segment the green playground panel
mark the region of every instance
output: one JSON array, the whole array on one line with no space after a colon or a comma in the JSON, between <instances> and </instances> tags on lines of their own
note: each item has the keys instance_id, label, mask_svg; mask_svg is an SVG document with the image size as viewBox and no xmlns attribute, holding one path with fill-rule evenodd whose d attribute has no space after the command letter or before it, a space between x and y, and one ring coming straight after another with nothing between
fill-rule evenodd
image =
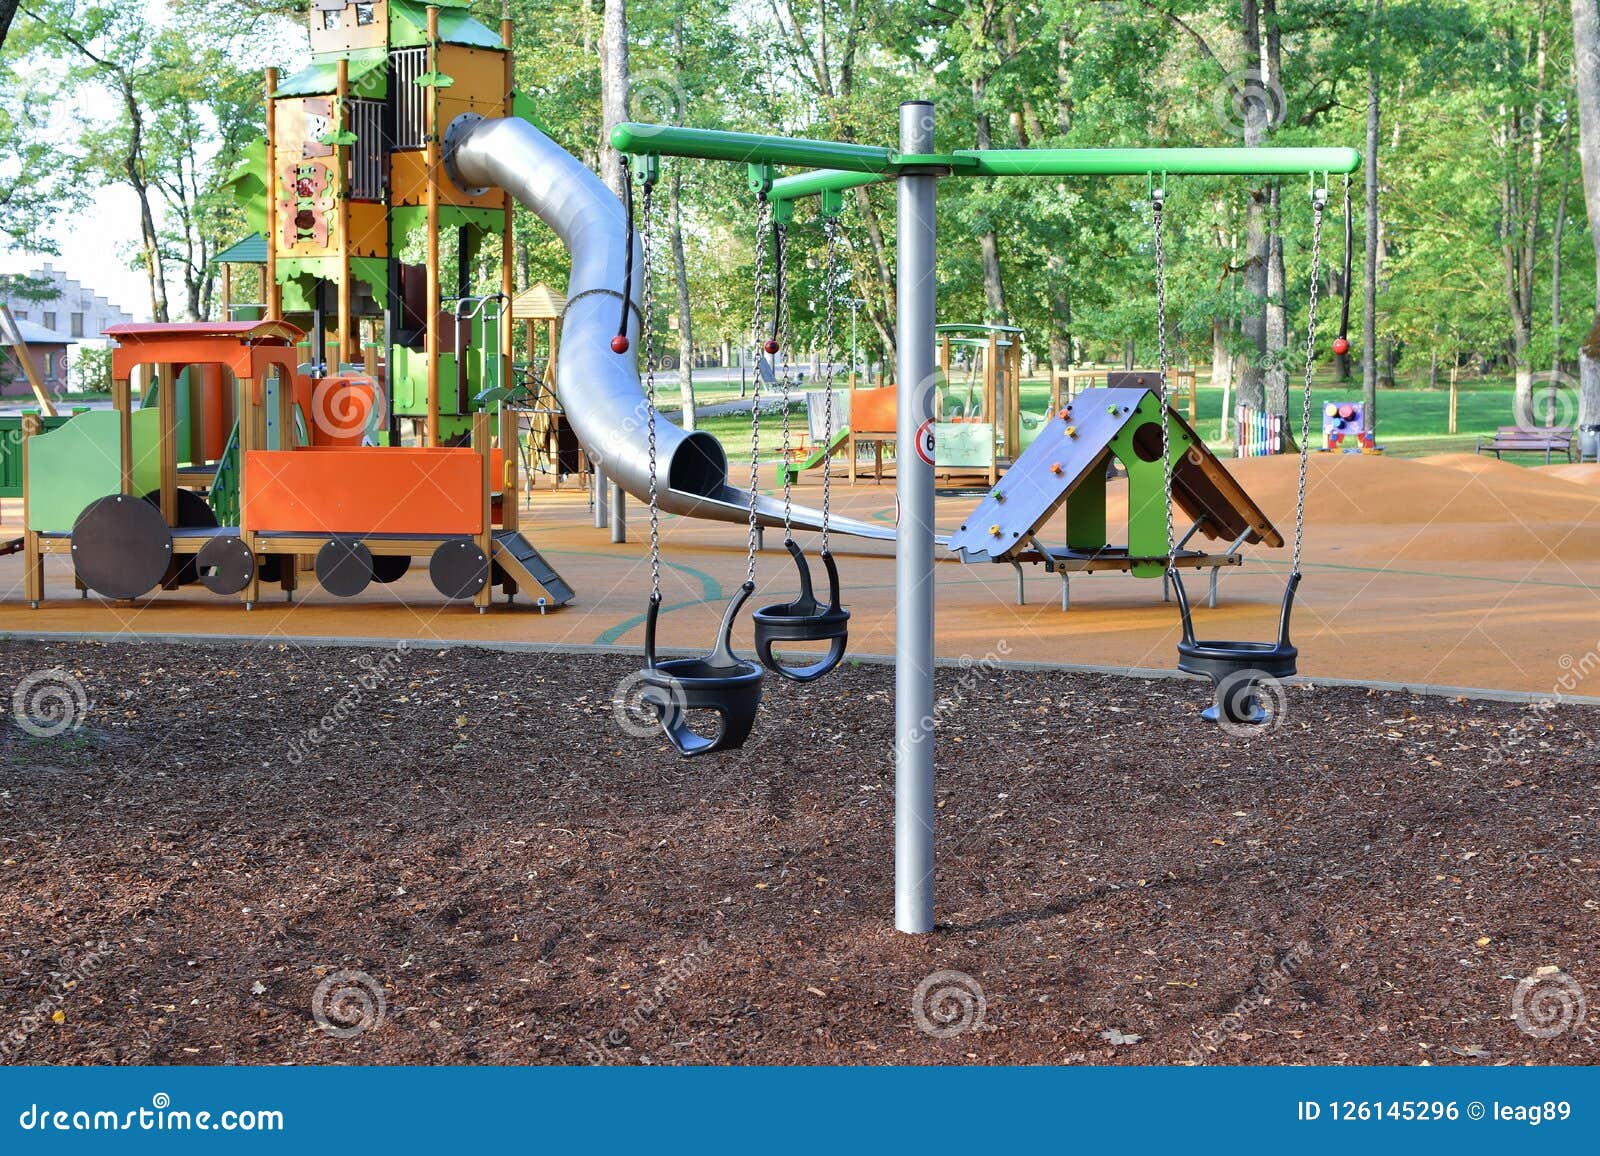
<instances>
[{"instance_id":1,"label":"green playground panel","mask_svg":"<svg viewBox=\"0 0 1600 1156\"><path fill-rule=\"evenodd\" d=\"M394 412L406 416L421 416L427 413L428 361L426 353L397 345L393 351L392 380ZM459 412L456 384L456 354L440 352L439 402L441 415L453 415ZM468 362L468 397L477 392L473 359Z\"/></svg>"},{"instance_id":2,"label":"green playground panel","mask_svg":"<svg viewBox=\"0 0 1600 1156\"><path fill-rule=\"evenodd\" d=\"M22 432L23 414L0 417L0 496L11 497L21 496L23 489L23 473ZM73 407L73 413L49 417L30 410L23 413L39 417L42 431L57 429L75 416L89 411L89 407Z\"/></svg>"},{"instance_id":3,"label":"green playground panel","mask_svg":"<svg viewBox=\"0 0 1600 1156\"><path fill-rule=\"evenodd\" d=\"M79 414L64 424L30 440L28 462L28 529L41 532L69 532L86 505L99 498L120 492L120 419L116 411L100 410ZM133 456L132 481L134 493L142 495L160 487L158 414L152 409L140 409L131 414Z\"/></svg>"},{"instance_id":4,"label":"green playground panel","mask_svg":"<svg viewBox=\"0 0 1600 1156\"><path fill-rule=\"evenodd\" d=\"M500 354L500 320L497 310L485 308L473 320L469 349L466 355L468 410L472 409L470 399L501 385L502 369ZM393 350L392 385L395 413L405 416L424 416L427 411L428 362L426 352L398 346ZM442 351L439 355L439 399L441 415L463 415L456 386L457 354Z\"/></svg>"},{"instance_id":5,"label":"green playground panel","mask_svg":"<svg viewBox=\"0 0 1600 1156\"><path fill-rule=\"evenodd\" d=\"M1128 471L1128 548L1131 555L1164 557L1168 550L1164 474L1159 454L1147 462L1135 448L1135 438L1141 426L1152 424L1159 428L1161 417L1159 403L1153 393L1146 393L1133 415L1110 442L1110 450ZM1174 420L1169 427L1170 438L1168 457L1174 469L1188 451L1192 442L1178 422ZM1158 577L1166 571L1162 562L1133 565L1132 572L1137 577ZM1103 477L1101 483L1100 518L1104 520ZM1095 546L1104 545L1104 536Z\"/></svg>"},{"instance_id":6,"label":"green playground panel","mask_svg":"<svg viewBox=\"0 0 1600 1156\"><path fill-rule=\"evenodd\" d=\"M441 205L438 210L441 233L462 226L471 227L475 234L470 243L477 245L488 234L498 235L504 224L504 210L457 206ZM394 206L390 212L393 236L400 237L412 232L425 230L427 221L427 208L420 206Z\"/></svg>"},{"instance_id":7,"label":"green playground panel","mask_svg":"<svg viewBox=\"0 0 1600 1156\"><path fill-rule=\"evenodd\" d=\"M191 392L189 386L189 369L185 366L176 376L174 393L176 418L174 440L180 465L188 462L188 449L191 445ZM159 403L160 379L152 379L140 397L140 409L155 412Z\"/></svg>"},{"instance_id":8,"label":"green playground panel","mask_svg":"<svg viewBox=\"0 0 1600 1156\"><path fill-rule=\"evenodd\" d=\"M238 425L235 424L219 461L217 469L207 494L207 501L221 526L238 526L240 521L239 462Z\"/></svg>"},{"instance_id":9,"label":"green playground panel","mask_svg":"<svg viewBox=\"0 0 1600 1156\"><path fill-rule=\"evenodd\" d=\"M287 313L310 313L314 308L313 294L318 281L337 282L341 269L340 258L333 256L279 258L276 275L281 291L282 309ZM366 285L379 308L386 307L388 296L388 267L386 258L357 256L350 259L352 278Z\"/></svg>"},{"instance_id":10,"label":"green playground panel","mask_svg":"<svg viewBox=\"0 0 1600 1156\"><path fill-rule=\"evenodd\" d=\"M1022 411L1020 415L1018 454L1033 443L1048 423L1049 419L1049 414L1037 414L1027 411Z\"/></svg>"},{"instance_id":11,"label":"green playground panel","mask_svg":"<svg viewBox=\"0 0 1600 1156\"><path fill-rule=\"evenodd\" d=\"M989 468L994 459L994 426L989 423L956 422L935 424L935 468Z\"/></svg>"}]
</instances>

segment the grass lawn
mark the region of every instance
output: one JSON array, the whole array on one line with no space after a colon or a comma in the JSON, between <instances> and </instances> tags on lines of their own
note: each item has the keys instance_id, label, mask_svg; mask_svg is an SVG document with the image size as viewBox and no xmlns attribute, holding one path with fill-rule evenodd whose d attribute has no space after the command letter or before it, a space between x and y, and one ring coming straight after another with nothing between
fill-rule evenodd
<instances>
[{"instance_id":1,"label":"grass lawn","mask_svg":"<svg viewBox=\"0 0 1600 1156\"><path fill-rule=\"evenodd\" d=\"M1505 378L1488 378L1462 382L1458 386L1457 434L1448 434L1449 393L1447 389L1404 388L1380 391L1377 402L1378 443L1393 455L1413 456L1473 450L1478 436L1492 434L1498 426L1514 424L1512 382ZM720 438L733 463L748 456L750 427L748 415L702 417L698 426ZM1222 390L1202 384L1196 393L1199 433L1214 447L1229 445L1221 440ZM1360 401L1361 383L1338 384L1325 380L1314 387L1312 425L1315 438L1320 439L1321 406L1330 401ZM1040 413L1048 406L1049 386L1045 379L1030 379L1023 382L1023 408ZM763 457L776 455L781 445L781 424L776 413L763 413L761 441ZM703 406L738 398L738 384L710 383L697 390L697 401ZM795 429L805 429L804 405L796 404L791 420ZM1290 417L1297 430L1299 390L1294 386ZM1539 455L1518 455L1506 460L1542 465Z\"/></svg>"}]
</instances>

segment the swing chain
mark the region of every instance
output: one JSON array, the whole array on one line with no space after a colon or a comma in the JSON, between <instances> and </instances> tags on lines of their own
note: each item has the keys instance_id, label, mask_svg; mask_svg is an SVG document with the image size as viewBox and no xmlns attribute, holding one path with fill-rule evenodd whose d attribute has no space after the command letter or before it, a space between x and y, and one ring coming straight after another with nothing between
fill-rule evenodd
<instances>
[{"instance_id":1,"label":"swing chain","mask_svg":"<svg viewBox=\"0 0 1600 1156\"><path fill-rule=\"evenodd\" d=\"M822 350L824 362L824 442L821 550L823 554L829 553L829 530L833 444L834 384L835 376L834 353L836 307L837 219L828 214L823 221L825 244L824 271L824 324Z\"/></svg>"},{"instance_id":2,"label":"swing chain","mask_svg":"<svg viewBox=\"0 0 1600 1156\"><path fill-rule=\"evenodd\" d=\"M1326 188L1314 188L1312 196L1313 229L1308 309L1299 468L1296 513L1291 574L1298 574L1300 570L1307 490L1308 486L1309 436L1312 406L1312 391L1316 344L1316 313L1318 298L1323 215L1327 198Z\"/></svg>"},{"instance_id":3,"label":"swing chain","mask_svg":"<svg viewBox=\"0 0 1600 1156\"><path fill-rule=\"evenodd\" d=\"M653 314L654 297L652 276L653 269L652 199L655 180L648 178L643 182L641 207L643 218L639 231L642 259L642 324L648 435L648 465L649 469L648 502L650 525L649 545L651 570L651 603L660 604L661 597L660 537L658 499L658 451Z\"/></svg>"},{"instance_id":4,"label":"swing chain","mask_svg":"<svg viewBox=\"0 0 1600 1156\"><path fill-rule=\"evenodd\" d=\"M782 417L782 437L781 468L783 476L784 529L786 540L792 539L792 479L789 469L791 453L791 422L790 411L793 365L790 343L790 296L788 282L789 240L788 227L781 223L774 223L775 276L774 292L779 295L775 303L776 329L775 338L779 343L779 351L773 354L775 375L781 395Z\"/></svg>"},{"instance_id":5,"label":"swing chain","mask_svg":"<svg viewBox=\"0 0 1600 1156\"><path fill-rule=\"evenodd\" d=\"M1170 452L1170 431L1167 397L1169 358L1167 342L1166 255L1164 236L1164 188L1152 188L1150 192L1156 273L1158 359L1159 379L1157 392L1161 427L1161 456L1163 468L1163 498L1166 516L1166 567L1171 570L1174 554L1175 527L1173 508L1173 474Z\"/></svg>"},{"instance_id":6,"label":"swing chain","mask_svg":"<svg viewBox=\"0 0 1600 1156\"><path fill-rule=\"evenodd\" d=\"M762 337L762 296L765 277L765 262L767 219L771 209L766 195L763 191L758 197L755 227L755 266L752 325L751 329L754 354L753 362L755 370L752 394L752 419L747 548L747 583L754 585L759 524L757 511L759 471L761 380L761 358L765 344Z\"/></svg>"}]
</instances>

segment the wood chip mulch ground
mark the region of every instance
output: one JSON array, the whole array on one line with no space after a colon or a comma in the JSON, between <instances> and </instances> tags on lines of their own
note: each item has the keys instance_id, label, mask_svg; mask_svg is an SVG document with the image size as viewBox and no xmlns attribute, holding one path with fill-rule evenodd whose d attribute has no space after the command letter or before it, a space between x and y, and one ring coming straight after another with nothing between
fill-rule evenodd
<instances>
[{"instance_id":1,"label":"wood chip mulch ground","mask_svg":"<svg viewBox=\"0 0 1600 1156\"><path fill-rule=\"evenodd\" d=\"M472 650L3 643L0 662L0 1059L21 1063L1595 1063L1600 1049L1600 709L1526 706L1339 688L1289 688L1276 729L1244 740L1199 722L1203 684L976 668L940 672L939 928L919 938L893 932L892 670L852 665L807 688L771 680L755 737L740 753L681 762L660 738L621 732L612 693L638 664L627 656L540 657Z\"/></svg>"}]
</instances>

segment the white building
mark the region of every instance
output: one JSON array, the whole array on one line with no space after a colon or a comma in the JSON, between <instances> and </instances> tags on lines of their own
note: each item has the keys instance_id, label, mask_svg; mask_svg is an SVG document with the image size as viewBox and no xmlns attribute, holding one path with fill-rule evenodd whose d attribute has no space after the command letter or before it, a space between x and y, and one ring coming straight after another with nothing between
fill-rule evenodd
<instances>
[{"instance_id":1,"label":"white building","mask_svg":"<svg viewBox=\"0 0 1600 1156\"><path fill-rule=\"evenodd\" d=\"M45 283L56 290L52 298L37 300L15 297L5 301L19 322L26 322L61 335L64 341L105 344L104 330L110 326L134 322L132 315L46 262L42 267L26 275L30 280Z\"/></svg>"}]
</instances>

